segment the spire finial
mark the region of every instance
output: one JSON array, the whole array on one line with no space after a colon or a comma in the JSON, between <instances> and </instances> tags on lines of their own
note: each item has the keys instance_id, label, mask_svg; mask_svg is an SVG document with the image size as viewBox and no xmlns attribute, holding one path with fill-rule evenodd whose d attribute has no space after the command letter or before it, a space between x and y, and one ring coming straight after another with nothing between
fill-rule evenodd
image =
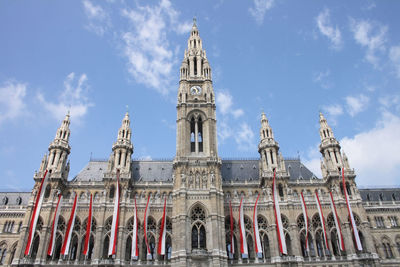
<instances>
[{"instance_id":1,"label":"spire finial","mask_svg":"<svg viewBox=\"0 0 400 267\"><path fill-rule=\"evenodd\" d=\"M193 27L197 27L197 20L195 15L193 18Z\"/></svg>"}]
</instances>

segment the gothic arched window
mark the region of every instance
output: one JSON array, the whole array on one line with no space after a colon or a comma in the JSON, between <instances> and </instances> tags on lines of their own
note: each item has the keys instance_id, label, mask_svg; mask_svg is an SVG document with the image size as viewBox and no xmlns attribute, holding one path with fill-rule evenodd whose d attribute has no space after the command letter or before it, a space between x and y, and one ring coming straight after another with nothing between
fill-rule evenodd
<instances>
[{"instance_id":1,"label":"gothic arched window","mask_svg":"<svg viewBox=\"0 0 400 267\"><path fill-rule=\"evenodd\" d=\"M70 253L69 252L70 258L70 260L75 260L77 255L78 243L78 237L74 232L71 238Z\"/></svg>"},{"instance_id":2,"label":"gothic arched window","mask_svg":"<svg viewBox=\"0 0 400 267\"><path fill-rule=\"evenodd\" d=\"M91 226L91 230L89 242L88 253L87 259L90 260L91 258L94 246L94 237L97 226L96 220L93 217L92 219ZM88 218L86 218L83 223L82 228L82 233L83 235L82 242L80 250L81 250L80 255L82 261L85 257L85 255L83 255L85 239L86 235L87 224Z\"/></svg>"},{"instance_id":3,"label":"gothic arched window","mask_svg":"<svg viewBox=\"0 0 400 267\"><path fill-rule=\"evenodd\" d=\"M14 258L17 246L18 243L15 243L12 248L11 251L8 262L8 263L11 267L12 262Z\"/></svg>"},{"instance_id":4,"label":"gothic arched window","mask_svg":"<svg viewBox=\"0 0 400 267\"><path fill-rule=\"evenodd\" d=\"M59 260L63 242L62 241L62 237L60 233L57 233L56 238L55 246L53 256L53 260Z\"/></svg>"},{"instance_id":5,"label":"gothic arched window","mask_svg":"<svg viewBox=\"0 0 400 267\"><path fill-rule=\"evenodd\" d=\"M6 243L3 243L0 247L0 265L3 265L4 263L7 251L7 247Z\"/></svg>"},{"instance_id":6,"label":"gothic arched window","mask_svg":"<svg viewBox=\"0 0 400 267\"><path fill-rule=\"evenodd\" d=\"M278 192L280 197L283 198L284 197L283 188L282 184L279 184L278 187Z\"/></svg>"},{"instance_id":7,"label":"gothic arched window","mask_svg":"<svg viewBox=\"0 0 400 267\"><path fill-rule=\"evenodd\" d=\"M193 208L191 212L192 228L191 234L192 238L192 249L206 249L206 245L205 216L205 212L201 207L197 206L198 207Z\"/></svg>"},{"instance_id":8,"label":"gothic arched window","mask_svg":"<svg viewBox=\"0 0 400 267\"><path fill-rule=\"evenodd\" d=\"M197 125L198 123L198 140L199 152L203 152L203 126L201 116L198 120Z\"/></svg>"},{"instance_id":9,"label":"gothic arched window","mask_svg":"<svg viewBox=\"0 0 400 267\"><path fill-rule=\"evenodd\" d=\"M331 232L331 238L332 252L334 256L339 256L340 254L340 248L339 241L337 237L337 230L335 229L334 228Z\"/></svg>"},{"instance_id":10,"label":"gothic arched window","mask_svg":"<svg viewBox=\"0 0 400 267\"><path fill-rule=\"evenodd\" d=\"M191 152L195 152L195 122L196 124L194 117L192 117L190 121L190 142Z\"/></svg>"},{"instance_id":11,"label":"gothic arched window","mask_svg":"<svg viewBox=\"0 0 400 267\"><path fill-rule=\"evenodd\" d=\"M105 236L103 244L103 252L102 257L103 259L107 259L109 258L108 253L110 239L112 224L112 217L109 217L106 221L104 228L104 236Z\"/></svg>"},{"instance_id":12,"label":"gothic arched window","mask_svg":"<svg viewBox=\"0 0 400 267\"><path fill-rule=\"evenodd\" d=\"M114 198L115 193L115 189L114 185L111 185L109 193L109 198L112 198L110 199Z\"/></svg>"},{"instance_id":13,"label":"gothic arched window","mask_svg":"<svg viewBox=\"0 0 400 267\"><path fill-rule=\"evenodd\" d=\"M51 186L49 185L47 185L45 190L44 197L45 199L49 198L51 189Z\"/></svg>"},{"instance_id":14,"label":"gothic arched window","mask_svg":"<svg viewBox=\"0 0 400 267\"><path fill-rule=\"evenodd\" d=\"M325 246L323 234L322 230L318 230L315 234L317 251L319 257L323 257L325 254Z\"/></svg>"},{"instance_id":15,"label":"gothic arched window","mask_svg":"<svg viewBox=\"0 0 400 267\"><path fill-rule=\"evenodd\" d=\"M38 251L40 240L40 236L37 234L36 233L33 240L31 256L32 259L36 259L36 258Z\"/></svg>"}]
</instances>

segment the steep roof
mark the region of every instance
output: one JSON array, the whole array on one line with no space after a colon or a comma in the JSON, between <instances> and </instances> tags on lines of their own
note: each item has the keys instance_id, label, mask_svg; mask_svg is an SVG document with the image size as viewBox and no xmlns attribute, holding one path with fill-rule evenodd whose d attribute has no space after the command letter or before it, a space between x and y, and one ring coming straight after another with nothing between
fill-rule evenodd
<instances>
[{"instance_id":1,"label":"steep roof","mask_svg":"<svg viewBox=\"0 0 400 267\"><path fill-rule=\"evenodd\" d=\"M31 192L0 192L0 207L3 206L25 206L28 204L31 194Z\"/></svg>"},{"instance_id":2,"label":"steep roof","mask_svg":"<svg viewBox=\"0 0 400 267\"><path fill-rule=\"evenodd\" d=\"M132 177L134 181L161 181L165 182L172 181L173 169L173 164L172 160L134 160L132 163ZM224 181L251 181L259 179L259 159L227 159L222 161L221 173ZM100 181L102 180L107 169L108 161L90 161L79 173L73 180L73 182L86 181ZM306 180L317 177L297 158L295 159L289 159L285 160L286 169L288 170L291 180L302 179Z\"/></svg>"},{"instance_id":3,"label":"steep roof","mask_svg":"<svg viewBox=\"0 0 400 267\"><path fill-rule=\"evenodd\" d=\"M400 188L375 188L373 189L359 189L360 194L363 201L372 201L376 202L381 201L400 201Z\"/></svg>"}]
</instances>

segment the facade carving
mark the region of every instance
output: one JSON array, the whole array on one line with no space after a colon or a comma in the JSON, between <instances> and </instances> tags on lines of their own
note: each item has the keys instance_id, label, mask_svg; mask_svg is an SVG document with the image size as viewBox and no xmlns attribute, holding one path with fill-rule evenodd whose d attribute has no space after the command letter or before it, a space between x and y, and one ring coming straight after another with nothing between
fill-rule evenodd
<instances>
[{"instance_id":1,"label":"facade carving","mask_svg":"<svg viewBox=\"0 0 400 267\"><path fill-rule=\"evenodd\" d=\"M81 172L71 180L67 179L69 173L70 135L70 115L66 116L49 146L49 153L43 157L38 170L34 175L35 184L31 192L1 193L0 226L0 265L19 266L89 265L100 266L154 265L181 266L400 266L400 229L398 219L400 215L400 189L358 189L355 180L356 174L323 114L319 116L321 142L320 146L322 178L318 178L297 158L284 158L281 153L272 128L265 113L261 113L259 152L259 158L243 160L222 159L218 156L215 97L212 81L212 73L197 26L194 21L181 66L177 103L176 157L172 160L133 160L134 148L131 140L132 132L128 112L124 117L108 160L91 160ZM44 193L44 198L34 236L30 256L24 256L35 199L45 170L49 171L49 180ZM120 180L120 214L117 232L116 256L108 257L108 248L111 236L117 172ZM275 171L284 238L287 246L287 255L280 253L273 206L272 183ZM65 258L60 253L73 203L75 193L78 197L78 206L68 254ZM47 255L52 225L59 192L64 196L56 231L54 252L52 256ZM249 256L243 258L240 252L239 205L243 197L244 226ZM166 202L166 256L157 255L157 251L165 198ZM88 256L83 256L83 250L91 193L93 197L93 216L90 234ZM356 248L344 193L347 192L362 246L362 251ZM335 218L330 206L330 191L336 206L344 241L345 249L340 249ZM134 230L135 202L137 207L139 258L132 258L132 242ZM146 245L144 235L144 214L148 197L150 202L149 214L146 225L150 256L146 255ZM307 234L300 198L301 192L307 205L309 226ZM321 222L314 195L318 191L325 223ZM262 251L258 256L255 252L255 233L260 236ZM254 207L258 194L258 218L253 217ZM341 173L343 169L347 181L344 188ZM254 232L254 219L258 222L259 233ZM324 240L324 229L326 229L328 248ZM233 221L233 244L231 236L231 221ZM230 214L230 203L232 207L232 218Z\"/></svg>"}]
</instances>

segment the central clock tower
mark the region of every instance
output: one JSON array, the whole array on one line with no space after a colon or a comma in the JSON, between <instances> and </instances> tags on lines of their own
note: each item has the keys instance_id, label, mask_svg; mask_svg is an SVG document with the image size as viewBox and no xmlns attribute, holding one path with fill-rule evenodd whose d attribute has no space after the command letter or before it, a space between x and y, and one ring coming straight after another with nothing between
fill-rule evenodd
<instances>
[{"instance_id":1,"label":"central clock tower","mask_svg":"<svg viewBox=\"0 0 400 267\"><path fill-rule=\"evenodd\" d=\"M177 125L176 154L173 165L174 170L173 209L173 228L175 240L173 240L172 257L173 264L179 266L227 266L227 258L225 248L224 221L224 208L221 173L221 161L218 155L217 147L215 95L213 90L211 70L198 30L195 19L181 65L177 107Z\"/></svg>"},{"instance_id":2,"label":"central clock tower","mask_svg":"<svg viewBox=\"0 0 400 267\"><path fill-rule=\"evenodd\" d=\"M215 95L213 90L211 70L205 52L202 47L202 42L195 22L194 22L188 42L188 46L184 54L184 58L180 70L180 80L178 93L177 114L177 144L176 159L179 160L185 158L217 158L217 146L215 106Z\"/></svg>"}]
</instances>

